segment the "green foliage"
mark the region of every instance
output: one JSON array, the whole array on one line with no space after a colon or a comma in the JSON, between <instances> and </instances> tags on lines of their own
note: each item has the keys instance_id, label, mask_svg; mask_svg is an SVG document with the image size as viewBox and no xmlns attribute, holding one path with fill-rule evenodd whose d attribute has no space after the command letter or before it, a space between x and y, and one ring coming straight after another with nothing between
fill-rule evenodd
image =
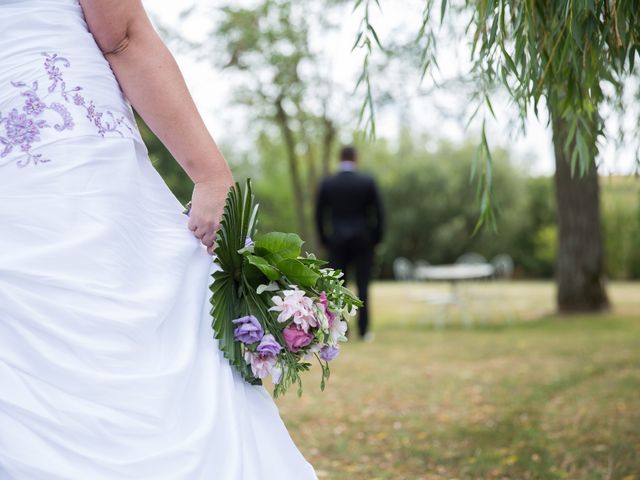
<instances>
[{"instance_id":1,"label":"green foliage","mask_svg":"<svg viewBox=\"0 0 640 480\"><path fill-rule=\"evenodd\" d=\"M534 257L540 261L552 266L555 261L557 253L558 234L556 225L547 225L536 232L534 239Z\"/></svg>"},{"instance_id":2,"label":"green foliage","mask_svg":"<svg viewBox=\"0 0 640 480\"><path fill-rule=\"evenodd\" d=\"M269 262L277 263L285 259L293 259L300 255L301 249L303 242L298 235L292 233L288 234L279 232L271 232L261 236L255 243L255 252L262 254Z\"/></svg>"},{"instance_id":3,"label":"green foliage","mask_svg":"<svg viewBox=\"0 0 640 480\"><path fill-rule=\"evenodd\" d=\"M509 253L520 264L520 257L531 254L522 250L518 244L519 239L526 236L525 231L531 227L531 219L526 216L530 199L521 194L527 189L526 179L508 164L505 152L496 152L494 156L493 171L495 182L493 198L495 208L497 231L485 228L475 233L477 221L476 201L478 193L469 176L473 155L473 147L454 148L448 145L441 145L433 155L416 146L413 139L405 138L395 163L389 162L381 178L386 210L392 212L388 217L381 259L384 274L388 276L393 261L398 255L414 260L425 260L435 264L454 262L463 253L474 251L490 258L500 253Z\"/></svg>"},{"instance_id":4,"label":"green foliage","mask_svg":"<svg viewBox=\"0 0 640 480\"><path fill-rule=\"evenodd\" d=\"M380 9L379 0L356 0L354 10L363 9L362 17L352 50L359 48L365 51L363 62L362 72L356 84L356 91L363 86L365 93L365 99L362 105L359 116L360 123L367 133L370 140L374 138L376 134L375 111L369 65L371 55L374 46L383 49L375 29L371 23L370 18L370 11L373 5Z\"/></svg>"},{"instance_id":5,"label":"green foliage","mask_svg":"<svg viewBox=\"0 0 640 480\"><path fill-rule=\"evenodd\" d=\"M147 148L150 159L153 165L162 176L164 180L181 203L186 204L191 198L193 187L192 183L188 176L176 161L167 149L138 115L136 115L136 120L142 137Z\"/></svg>"},{"instance_id":6,"label":"green foliage","mask_svg":"<svg viewBox=\"0 0 640 480\"><path fill-rule=\"evenodd\" d=\"M160 173L171 190L182 204L186 204L191 198L191 194L193 190L193 185L188 176L158 138L153 133L140 117L136 114L136 121L145 144L149 153L149 157L153 165Z\"/></svg>"},{"instance_id":7,"label":"green foliage","mask_svg":"<svg viewBox=\"0 0 640 480\"><path fill-rule=\"evenodd\" d=\"M640 49L640 1L603 0L585 1L580 0L532 2L520 0L506 0L497 2L489 0L464 0L464 8L471 16L467 28L471 41L472 73L476 76L480 96L492 112L489 96L492 86L501 85L507 90L524 119L531 109L537 116L541 98L545 99L550 109L568 121L570 133L566 139L565 148L569 149L574 170L585 173L595 153L596 137L603 134L603 121L599 114L600 106L607 102L616 107L622 107L619 98L625 79L634 72L636 58ZM426 0L423 33L434 26L430 24L435 1ZM441 22L447 6L442 0L440 12ZM606 95L605 82L613 88L613 95Z\"/></svg>"},{"instance_id":8,"label":"green foliage","mask_svg":"<svg viewBox=\"0 0 640 480\"><path fill-rule=\"evenodd\" d=\"M640 279L640 255L638 254L640 242L640 182L637 178L626 177L602 178L603 196L602 200L603 222L603 233L605 241L605 247L607 262L606 266L608 275L613 278L632 279Z\"/></svg>"}]
</instances>

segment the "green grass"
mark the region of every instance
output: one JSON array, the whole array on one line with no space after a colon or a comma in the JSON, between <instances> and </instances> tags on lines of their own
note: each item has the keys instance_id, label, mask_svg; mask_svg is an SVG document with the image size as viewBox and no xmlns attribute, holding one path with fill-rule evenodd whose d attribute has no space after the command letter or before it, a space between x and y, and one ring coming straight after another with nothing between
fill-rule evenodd
<instances>
[{"instance_id":1,"label":"green grass","mask_svg":"<svg viewBox=\"0 0 640 480\"><path fill-rule=\"evenodd\" d=\"M475 284L467 289L473 323L469 329L461 325L459 311L449 310L450 321L441 329L434 328L433 318L441 312L419 300L421 293L447 288L441 285L397 284L375 284L372 302L376 341L368 345L355 341L348 344L332 367L332 375L325 393L317 391L317 371L306 377L306 392L300 400L293 392L277 403L295 441L316 468L321 479L414 479L640 479L640 297L640 284L615 284L609 289L618 309L608 315L561 318L543 314L553 309L553 288L547 283Z\"/></svg>"}]
</instances>

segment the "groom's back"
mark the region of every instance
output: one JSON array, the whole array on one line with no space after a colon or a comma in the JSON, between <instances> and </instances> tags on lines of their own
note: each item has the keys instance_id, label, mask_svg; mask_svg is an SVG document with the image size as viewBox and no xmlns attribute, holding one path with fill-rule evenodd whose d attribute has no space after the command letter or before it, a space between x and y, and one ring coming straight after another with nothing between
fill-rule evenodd
<instances>
[{"instance_id":1,"label":"groom's back","mask_svg":"<svg viewBox=\"0 0 640 480\"><path fill-rule=\"evenodd\" d=\"M321 189L324 189L326 205L334 222L339 222L343 220L354 221L367 218L369 208L373 205L373 192L375 188L375 184L372 178L368 175L353 171L342 171L324 179Z\"/></svg>"},{"instance_id":2,"label":"groom's back","mask_svg":"<svg viewBox=\"0 0 640 480\"><path fill-rule=\"evenodd\" d=\"M316 209L316 221L321 240L325 244L340 244L353 241L364 244L377 244L381 237L382 209L375 181L372 176L352 170L345 170L325 178L320 185Z\"/></svg>"}]
</instances>

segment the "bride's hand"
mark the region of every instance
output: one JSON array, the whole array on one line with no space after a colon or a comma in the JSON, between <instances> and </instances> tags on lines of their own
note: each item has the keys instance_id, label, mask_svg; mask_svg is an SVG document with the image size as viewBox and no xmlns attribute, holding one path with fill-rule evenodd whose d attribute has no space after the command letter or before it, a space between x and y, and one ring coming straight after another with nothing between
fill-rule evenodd
<instances>
[{"instance_id":1,"label":"bride's hand","mask_svg":"<svg viewBox=\"0 0 640 480\"><path fill-rule=\"evenodd\" d=\"M215 247L215 243L216 233L219 227L219 223L223 212L224 204L230 186L222 185L218 183L203 181L195 184L192 196L188 227L194 234L207 248L208 253L212 254Z\"/></svg>"}]
</instances>

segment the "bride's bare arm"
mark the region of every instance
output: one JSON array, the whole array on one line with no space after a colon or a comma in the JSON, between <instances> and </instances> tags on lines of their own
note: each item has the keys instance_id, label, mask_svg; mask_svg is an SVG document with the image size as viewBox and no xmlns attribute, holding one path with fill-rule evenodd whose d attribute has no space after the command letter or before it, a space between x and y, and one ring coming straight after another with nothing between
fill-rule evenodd
<instances>
[{"instance_id":1,"label":"bride's bare arm","mask_svg":"<svg viewBox=\"0 0 640 480\"><path fill-rule=\"evenodd\" d=\"M135 109L172 154L195 184L189 226L194 233L211 251L226 192L233 182L232 176L227 164L200 116L175 60L149 21L140 0L80 0L89 29L112 68L125 94Z\"/></svg>"}]
</instances>

